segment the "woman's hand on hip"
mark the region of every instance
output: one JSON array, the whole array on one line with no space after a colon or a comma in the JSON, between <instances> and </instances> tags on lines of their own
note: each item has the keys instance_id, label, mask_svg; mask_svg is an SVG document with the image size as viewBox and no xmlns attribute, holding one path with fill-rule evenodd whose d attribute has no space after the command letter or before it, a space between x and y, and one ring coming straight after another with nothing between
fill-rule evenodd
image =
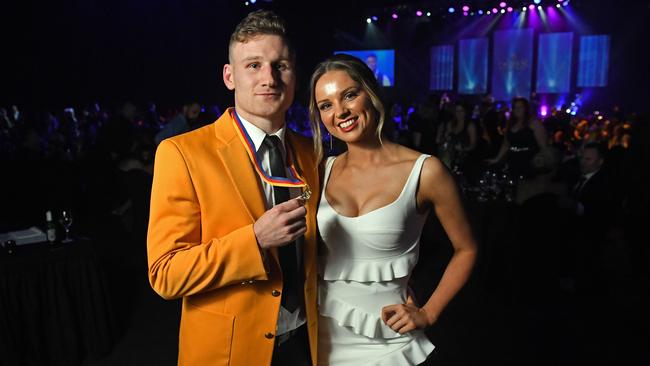
<instances>
[{"instance_id":1,"label":"woman's hand on hip","mask_svg":"<svg viewBox=\"0 0 650 366\"><path fill-rule=\"evenodd\" d=\"M401 334L404 334L416 329L423 329L435 323L436 317L432 316L426 312L425 308L419 308L412 303L407 301L407 304L399 304L386 306L382 310L382 319L392 330Z\"/></svg>"}]
</instances>

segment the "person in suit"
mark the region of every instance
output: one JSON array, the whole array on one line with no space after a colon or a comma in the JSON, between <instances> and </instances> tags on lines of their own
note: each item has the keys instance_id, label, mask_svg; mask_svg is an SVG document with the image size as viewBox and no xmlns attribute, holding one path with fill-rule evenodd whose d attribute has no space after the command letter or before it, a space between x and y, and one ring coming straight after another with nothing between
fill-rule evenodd
<instances>
[{"instance_id":1,"label":"person in suit","mask_svg":"<svg viewBox=\"0 0 650 366\"><path fill-rule=\"evenodd\" d=\"M306 194L310 189L319 193L318 169L312 142L287 129L285 125L285 114L293 101L296 75L294 50L288 38L284 21L274 13L260 10L250 14L239 23L231 37L229 47L229 62L223 67L223 79L227 88L234 91L235 107L228 109L215 123L162 141L157 150L155 161L147 245L150 283L154 290L165 299L182 298L178 365L207 365L312 365L316 359L317 310L316 303L316 201Z\"/></svg>"},{"instance_id":2,"label":"person in suit","mask_svg":"<svg viewBox=\"0 0 650 366\"><path fill-rule=\"evenodd\" d=\"M602 223L614 212L615 200L615 195L612 189L611 183L607 173L603 168L605 154L605 150L604 146L596 142L592 142L584 145L579 161L581 175L579 180L573 187L572 194L577 203L577 214L586 218L591 224Z\"/></svg>"}]
</instances>

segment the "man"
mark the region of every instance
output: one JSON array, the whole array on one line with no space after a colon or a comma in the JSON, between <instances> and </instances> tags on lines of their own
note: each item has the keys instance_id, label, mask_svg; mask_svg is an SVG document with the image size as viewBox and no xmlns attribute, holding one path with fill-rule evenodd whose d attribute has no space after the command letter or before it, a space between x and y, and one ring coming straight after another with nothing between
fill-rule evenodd
<instances>
[{"instance_id":1,"label":"man","mask_svg":"<svg viewBox=\"0 0 650 366\"><path fill-rule=\"evenodd\" d=\"M376 54L372 53L366 57L366 63L373 72L380 85L385 86L391 86L392 84L390 78L379 70L377 66L377 58Z\"/></svg>"},{"instance_id":2,"label":"man","mask_svg":"<svg viewBox=\"0 0 650 366\"><path fill-rule=\"evenodd\" d=\"M604 161L605 149L600 143L593 142L585 145L580 156L579 161L581 176L577 183L573 187L572 194L577 203L577 214L586 216L591 224L596 224L596 222L604 223L605 219L609 217L613 214L615 202L616 192L612 192L612 188L607 175L602 169Z\"/></svg>"},{"instance_id":3,"label":"man","mask_svg":"<svg viewBox=\"0 0 650 366\"><path fill-rule=\"evenodd\" d=\"M167 138L191 131L197 127L197 121L202 109L201 104L195 101L191 101L184 104L183 107L182 112L177 115L168 122L155 136L154 140L156 145L160 144L161 141Z\"/></svg>"},{"instance_id":4,"label":"man","mask_svg":"<svg viewBox=\"0 0 650 366\"><path fill-rule=\"evenodd\" d=\"M179 365L228 365L233 366L266 365L312 365L316 359L317 310L316 305L316 199L297 199L305 182L316 193L320 189L312 143L285 128L285 114L293 100L295 85L295 55L286 35L284 21L269 11L255 11L241 21L230 38L229 63L223 67L223 79L229 89L234 90L235 108L229 108L214 124L162 141L158 148L155 163L148 241L149 279L154 290L166 299L183 297L179 345Z\"/></svg>"}]
</instances>

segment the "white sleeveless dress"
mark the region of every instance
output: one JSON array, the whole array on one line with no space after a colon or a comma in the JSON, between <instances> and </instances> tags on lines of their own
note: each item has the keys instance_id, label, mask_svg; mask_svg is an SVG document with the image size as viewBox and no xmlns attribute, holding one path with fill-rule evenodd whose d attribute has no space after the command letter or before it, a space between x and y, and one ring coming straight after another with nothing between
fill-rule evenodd
<instances>
[{"instance_id":1,"label":"white sleeveless dress","mask_svg":"<svg viewBox=\"0 0 650 366\"><path fill-rule=\"evenodd\" d=\"M370 366L391 366L414 365L424 362L435 347L421 330L415 330L403 335L395 332L381 320L381 311L384 306L405 303L407 298L407 283L418 258L420 237L427 215L418 213L416 205L416 193L422 166L428 155L421 155L416 161L403 189L398 198L390 204L357 217L342 216L331 207L324 193L335 157L326 161L325 178L317 218L319 230L325 245L325 253L321 256L319 286L319 336L318 365L323 366L365 365ZM382 184L379 182L368 182L368 184Z\"/></svg>"}]
</instances>

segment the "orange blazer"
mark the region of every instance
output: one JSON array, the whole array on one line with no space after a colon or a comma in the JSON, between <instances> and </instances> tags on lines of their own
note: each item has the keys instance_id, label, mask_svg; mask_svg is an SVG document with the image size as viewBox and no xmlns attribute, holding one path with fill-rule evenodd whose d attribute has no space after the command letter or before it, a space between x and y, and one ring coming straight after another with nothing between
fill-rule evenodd
<instances>
[{"instance_id":1,"label":"orange blazer","mask_svg":"<svg viewBox=\"0 0 650 366\"><path fill-rule=\"evenodd\" d=\"M179 340L179 365L244 366L270 365L274 346L276 326L281 298L278 293L282 288L282 277L276 250L270 251L265 263L258 247L252 225L266 210L260 181L235 130L229 109L213 124L163 141L156 151L147 244L150 285L164 299L183 298ZM318 169L310 140L287 130L287 143L293 147L301 173L315 193L307 203L307 229L303 243L305 278L304 294L312 361L315 365L317 359L316 250L316 214L319 185Z\"/></svg>"}]
</instances>

